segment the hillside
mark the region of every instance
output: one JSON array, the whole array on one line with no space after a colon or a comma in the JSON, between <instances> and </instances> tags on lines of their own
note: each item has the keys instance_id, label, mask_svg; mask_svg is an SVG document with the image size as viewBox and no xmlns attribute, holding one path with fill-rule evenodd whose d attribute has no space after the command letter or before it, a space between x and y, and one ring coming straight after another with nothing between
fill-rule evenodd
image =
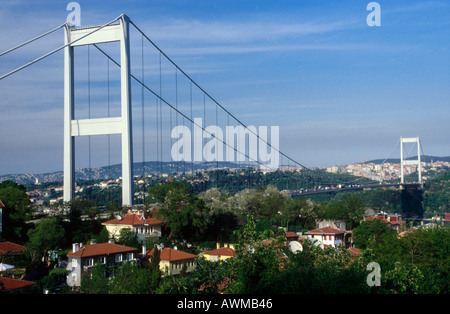
<instances>
[{"instance_id":1,"label":"hillside","mask_svg":"<svg viewBox=\"0 0 450 314\"><path fill-rule=\"evenodd\" d=\"M421 161L424 162L428 163L441 161L444 162L450 162L450 156L445 157L433 156L424 155L422 156L421 157ZM400 163L400 158L396 159L394 158L390 158L392 159L377 159L364 162L365 164L369 163L380 164L384 162L387 163ZM417 160L417 156L412 156L414 157L409 157L405 159L407 160Z\"/></svg>"},{"instance_id":2,"label":"hillside","mask_svg":"<svg viewBox=\"0 0 450 314\"><path fill-rule=\"evenodd\" d=\"M142 162L134 164L134 175L136 176L160 173L164 173L187 172L201 170L208 170L243 167L244 166L228 162L207 162L197 163L175 162L153 162ZM87 168L76 169L76 179L89 180L118 179L121 175L121 164L89 169ZM19 184L32 184L36 182L36 178L40 182L63 182L63 171L56 171L58 172L39 174L11 174L0 176L0 182L7 180L11 180Z\"/></svg>"}]
</instances>

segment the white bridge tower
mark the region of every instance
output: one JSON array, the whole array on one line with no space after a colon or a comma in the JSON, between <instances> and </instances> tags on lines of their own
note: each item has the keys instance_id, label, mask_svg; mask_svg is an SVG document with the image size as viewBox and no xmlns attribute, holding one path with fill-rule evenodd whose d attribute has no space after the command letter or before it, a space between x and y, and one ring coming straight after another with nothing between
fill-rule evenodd
<instances>
[{"instance_id":1,"label":"white bridge tower","mask_svg":"<svg viewBox=\"0 0 450 314\"><path fill-rule=\"evenodd\" d=\"M400 140L401 166L400 164L401 178L401 182L403 185L404 181L404 166L407 165L417 165L418 177L419 184L422 184L421 167L421 157L420 142L419 137L411 138L405 138L401 137ZM417 143L417 160L406 160L404 159L403 148L403 144L406 143Z\"/></svg>"},{"instance_id":2,"label":"white bridge tower","mask_svg":"<svg viewBox=\"0 0 450 314\"><path fill-rule=\"evenodd\" d=\"M64 202L72 201L74 194L75 172L74 154L75 150L75 137L81 136L121 134L122 156L122 206L133 206L133 159L131 118L130 57L129 28L129 18L123 14L119 19L119 23L98 27L77 29L66 25L65 30L65 35L64 70ZM98 44L97 43L120 42L121 92L121 117L91 119L74 120L74 48L78 46Z\"/></svg>"}]
</instances>

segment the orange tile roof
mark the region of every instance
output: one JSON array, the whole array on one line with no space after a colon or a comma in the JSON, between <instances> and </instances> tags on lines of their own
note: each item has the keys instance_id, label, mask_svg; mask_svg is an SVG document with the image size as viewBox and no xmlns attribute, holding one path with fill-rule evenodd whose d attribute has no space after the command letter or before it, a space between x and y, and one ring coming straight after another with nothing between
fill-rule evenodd
<instances>
[{"instance_id":1,"label":"orange tile roof","mask_svg":"<svg viewBox=\"0 0 450 314\"><path fill-rule=\"evenodd\" d=\"M102 223L103 225L107 224L122 225L152 225L161 224L164 222L163 221L151 218L149 218L145 219L145 217L141 215L133 214L126 214L125 216L120 219L113 219Z\"/></svg>"},{"instance_id":2,"label":"orange tile roof","mask_svg":"<svg viewBox=\"0 0 450 314\"><path fill-rule=\"evenodd\" d=\"M34 282L30 281L16 279L4 277L0 277L0 291L3 292L7 292L23 288L35 284Z\"/></svg>"},{"instance_id":3,"label":"orange tile roof","mask_svg":"<svg viewBox=\"0 0 450 314\"><path fill-rule=\"evenodd\" d=\"M216 256L233 256L235 255L235 251L231 248L224 247L210 251L202 253L204 254Z\"/></svg>"},{"instance_id":4,"label":"orange tile roof","mask_svg":"<svg viewBox=\"0 0 450 314\"><path fill-rule=\"evenodd\" d=\"M164 261L168 261L170 262L188 259L192 259L198 256L196 256L196 255L181 251L170 248L164 248L160 253L160 260ZM151 250L146 252L146 255L142 258L149 258L153 256L154 250L154 249Z\"/></svg>"},{"instance_id":5,"label":"orange tile roof","mask_svg":"<svg viewBox=\"0 0 450 314\"><path fill-rule=\"evenodd\" d=\"M346 249L352 254L350 255L355 256L361 254L361 250L358 250L360 249L349 247L351 248Z\"/></svg>"},{"instance_id":6,"label":"orange tile roof","mask_svg":"<svg viewBox=\"0 0 450 314\"><path fill-rule=\"evenodd\" d=\"M321 228L309 231L304 234L309 235L318 234L321 235L331 235L345 233L345 231L338 229L330 227L323 227L325 228Z\"/></svg>"},{"instance_id":7,"label":"orange tile roof","mask_svg":"<svg viewBox=\"0 0 450 314\"><path fill-rule=\"evenodd\" d=\"M0 242L0 254L4 254L7 252L20 252L26 250L26 248L27 247L7 241L5 242Z\"/></svg>"},{"instance_id":8,"label":"orange tile roof","mask_svg":"<svg viewBox=\"0 0 450 314\"><path fill-rule=\"evenodd\" d=\"M298 238L300 236L296 233L291 231L287 232L286 233L286 237L287 237L289 238L294 237Z\"/></svg>"},{"instance_id":9,"label":"orange tile roof","mask_svg":"<svg viewBox=\"0 0 450 314\"><path fill-rule=\"evenodd\" d=\"M89 257L120 253L136 251L137 249L132 247L124 246L111 243L97 243L99 244L94 244L82 246L78 251L68 253L67 256L74 257Z\"/></svg>"}]
</instances>

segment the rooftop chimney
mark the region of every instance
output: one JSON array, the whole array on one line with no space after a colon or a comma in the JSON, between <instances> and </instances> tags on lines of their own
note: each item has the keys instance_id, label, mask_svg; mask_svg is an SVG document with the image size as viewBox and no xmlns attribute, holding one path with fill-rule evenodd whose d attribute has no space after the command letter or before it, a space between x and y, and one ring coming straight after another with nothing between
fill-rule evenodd
<instances>
[{"instance_id":1,"label":"rooftop chimney","mask_svg":"<svg viewBox=\"0 0 450 314\"><path fill-rule=\"evenodd\" d=\"M74 253L78 251L79 249L79 243L73 243L73 251Z\"/></svg>"}]
</instances>

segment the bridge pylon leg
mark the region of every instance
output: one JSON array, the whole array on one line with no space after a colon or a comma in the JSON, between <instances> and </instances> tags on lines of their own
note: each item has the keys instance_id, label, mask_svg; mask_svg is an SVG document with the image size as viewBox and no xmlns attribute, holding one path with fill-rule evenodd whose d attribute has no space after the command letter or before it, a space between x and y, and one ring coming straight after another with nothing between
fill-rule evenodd
<instances>
[{"instance_id":1,"label":"bridge pylon leg","mask_svg":"<svg viewBox=\"0 0 450 314\"><path fill-rule=\"evenodd\" d=\"M130 50L129 29L129 19L126 15L122 15L119 20L120 24L112 24L95 28L74 28L66 25L65 42L64 81L64 199L65 203L71 201L74 197L75 169L74 155L75 149L75 137L82 136L121 134L122 146L122 206L133 206L134 187L133 180L133 156L131 96ZM74 119L74 47L85 45L90 45L110 42L120 42L121 92L121 117L93 119Z\"/></svg>"}]
</instances>

